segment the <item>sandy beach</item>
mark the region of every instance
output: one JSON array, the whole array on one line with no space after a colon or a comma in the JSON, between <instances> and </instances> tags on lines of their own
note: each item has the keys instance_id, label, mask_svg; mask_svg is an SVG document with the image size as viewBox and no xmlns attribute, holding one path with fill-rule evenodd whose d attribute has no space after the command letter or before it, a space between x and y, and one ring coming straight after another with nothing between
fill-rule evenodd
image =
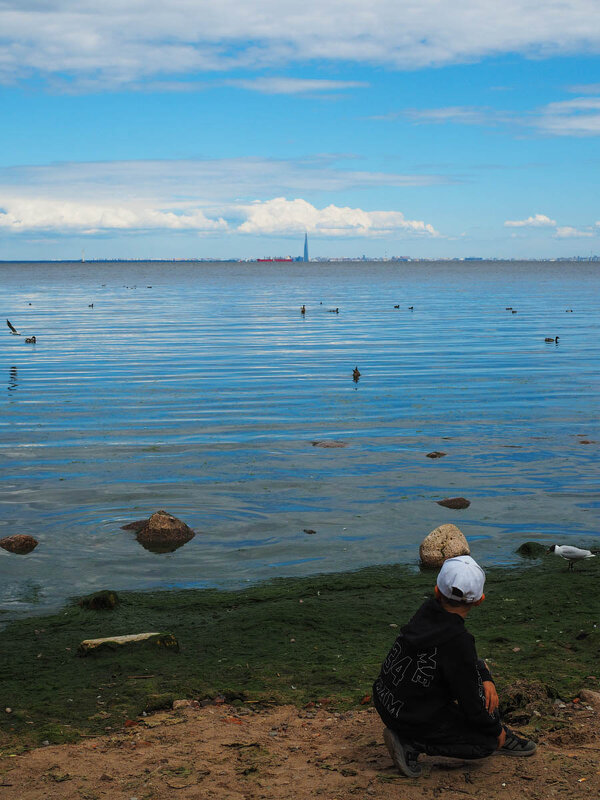
<instances>
[{"instance_id":1,"label":"sandy beach","mask_svg":"<svg viewBox=\"0 0 600 800\"><path fill-rule=\"evenodd\" d=\"M583 703L553 705L554 729L539 738L537 754L523 760L496 755L478 762L422 757L423 773L419 779L406 779L397 773L383 744L381 723L375 710L369 707L344 713L332 712L325 707L300 709L287 705L267 709L224 705L159 713L129 721L128 727L109 735L90 738L77 744L44 747L13 757L5 753L0 762L0 797L6 800L98 800L105 797L117 800L166 800L172 798L218 798L222 800L270 800L355 797L379 799L420 800L424 797L529 798L540 800L556 797L596 798L600 791L598 711Z\"/></svg>"}]
</instances>

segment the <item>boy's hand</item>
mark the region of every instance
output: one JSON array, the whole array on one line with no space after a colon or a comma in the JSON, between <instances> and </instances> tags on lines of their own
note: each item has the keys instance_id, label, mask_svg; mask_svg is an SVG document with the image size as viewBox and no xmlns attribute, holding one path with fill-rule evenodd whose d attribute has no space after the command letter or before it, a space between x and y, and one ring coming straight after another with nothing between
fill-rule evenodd
<instances>
[{"instance_id":1,"label":"boy's hand","mask_svg":"<svg viewBox=\"0 0 600 800\"><path fill-rule=\"evenodd\" d=\"M491 681L484 681L483 686L485 694L486 708L489 714L491 715L498 709L499 703L499 698L494 683Z\"/></svg>"}]
</instances>

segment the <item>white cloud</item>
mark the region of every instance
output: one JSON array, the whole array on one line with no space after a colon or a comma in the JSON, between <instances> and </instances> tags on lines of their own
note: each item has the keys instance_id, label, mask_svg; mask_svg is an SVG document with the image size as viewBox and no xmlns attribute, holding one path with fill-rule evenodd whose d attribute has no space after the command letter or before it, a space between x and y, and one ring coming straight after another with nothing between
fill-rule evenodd
<instances>
[{"instance_id":1,"label":"white cloud","mask_svg":"<svg viewBox=\"0 0 600 800\"><path fill-rule=\"evenodd\" d=\"M454 106L432 109L407 109L394 117L403 116L417 123L423 122L436 124L453 123L471 125L488 125L508 121L507 114L492 109L464 106Z\"/></svg>"},{"instance_id":2,"label":"white cloud","mask_svg":"<svg viewBox=\"0 0 600 800\"><path fill-rule=\"evenodd\" d=\"M547 216L542 214L536 214L523 220L517 220L513 221L509 220L504 222L504 227L553 227L557 225L556 221L551 219Z\"/></svg>"},{"instance_id":3,"label":"white cloud","mask_svg":"<svg viewBox=\"0 0 600 800\"><path fill-rule=\"evenodd\" d=\"M285 235L305 232L325 236L379 236L387 233L434 236L438 235L432 226L423 222L406 220L402 213L394 211L369 211L332 205L319 209L302 199L288 200L281 198L249 204L231 204L221 207L222 212L232 223L222 217L210 218L201 210L194 208L171 210L149 206L138 201L116 205L82 203L46 198L3 198L0 210L0 230L13 233L47 232L59 235L76 233L87 235L106 232L147 231L151 230L259 234L274 234Z\"/></svg>"},{"instance_id":4,"label":"white cloud","mask_svg":"<svg viewBox=\"0 0 600 800\"><path fill-rule=\"evenodd\" d=\"M436 235L432 225L407 219L397 211L364 211L359 208L341 208L333 205L320 209L310 203L313 197L381 187L426 186L449 182L447 178L428 175L402 175L370 172L341 168L352 163L351 157L318 156L311 159L295 160L250 158L244 159L184 160L72 163L0 168L0 229L4 234L31 231L47 231L57 235L77 233L91 234L104 231L189 231L202 233L275 231L283 233L307 230L325 235L379 235L386 231ZM289 195L305 199L289 201L282 198Z\"/></svg>"},{"instance_id":5,"label":"white cloud","mask_svg":"<svg viewBox=\"0 0 600 800\"><path fill-rule=\"evenodd\" d=\"M545 106L523 112L518 112L471 106L457 106L423 109L407 109L374 119L393 120L402 117L417 123L443 124L447 123L488 126L510 125L516 128L534 130L544 135L555 136L595 136L600 134L600 97L585 96L563 101L549 103ZM600 84L591 84L586 87L571 87L583 90L588 89L590 94L597 91L600 95Z\"/></svg>"},{"instance_id":6,"label":"white cloud","mask_svg":"<svg viewBox=\"0 0 600 800\"><path fill-rule=\"evenodd\" d=\"M217 70L260 68L319 61L381 64L408 69L471 61L504 53L519 53L536 58L560 54L598 53L600 49L600 5L592 0L555 1L541 5L539 0L463 0L459 3L425 0L414 2L389 0L261 0L169 0L102 0L5 0L0 6L0 25L3 47L0 57L0 79L9 82L35 75L95 79L101 85L123 85L148 77L180 76Z\"/></svg>"},{"instance_id":7,"label":"white cloud","mask_svg":"<svg viewBox=\"0 0 600 800\"><path fill-rule=\"evenodd\" d=\"M247 219L237 228L241 233L264 234L287 234L307 232L314 235L333 236L350 236L373 237L391 233L398 234L434 236L438 235L432 225L420 221L406 220L402 212L392 211L365 211L359 208L340 207L333 205L320 209L301 199L287 200L281 197L263 203L258 202L244 208Z\"/></svg>"},{"instance_id":8,"label":"white cloud","mask_svg":"<svg viewBox=\"0 0 600 800\"><path fill-rule=\"evenodd\" d=\"M316 92L323 92L340 91L355 88L365 88L370 85L364 82L311 79L298 79L282 77L266 77L254 79L225 81L227 85L235 86L267 94L312 94Z\"/></svg>"},{"instance_id":9,"label":"white cloud","mask_svg":"<svg viewBox=\"0 0 600 800\"><path fill-rule=\"evenodd\" d=\"M577 230L576 228L568 226L561 227L557 227L555 234L554 233L555 238L575 238L590 237L594 236L594 232Z\"/></svg>"},{"instance_id":10,"label":"white cloud","mask_svg":"<svg viewBox=\"0 0 600 800\"><path fill-rule=\"evenodd\" d=\"M88 234L103 231L167 230L176 231L188 230L202 232L227 229L227 223L222 219L208 219L201 210L190 210L183 213L143 206L121 205L112 206L63 201L49 198L35 198L33 199L5 199L0 210L0 228L13 232L50 231L65 233L79 232Z\"/></svg>"},{"instance_id":11,"label":"white cloud","mask_svg":"<svg viewBox=\"0 0 600 800\"><path fill-rule=\"evenodd\" d=\"M348 156L323 155L302 159L239 158L225 159L142 160L103 162L71 162L37 166L0 167L0 204L3 193L13 197L42 195L86 202L112 202L115 196L129 198L149 198L154 205L194 204L205 207L221 202L241 201L281 195L335 192L380 187L434 186L453 182L446 176L431 174L403 174L365 171L347 168L354 160Z\"/></svg>"},{"instance_id":12,"label":"white cloud","mask_svg":"<svg viewBox=\"0 0 600 800\"><path fill-rule=\"evenodd\" d=\"M594 136L600 134L600 97L579 97L571 100L551 103L542 109L535 123L539 130L546 134L558 136Z\"/></svg>"},{"instance_id":13,"label":"white cloud","mask_svg":"<svg viewBox=\"0 0 600 800\"><path fill-rule=\"evenodd\" d=\"M507 221L504 224L505 227L516 228L553 228L552 237L560 239L569 238L577 238L594 236L594 234L588 230L580 230L574 227L568 226L559 226L556 221L549 218L548 216L540 214L536 214L523 220ZM514 237L517 234L510 234ZM600 225L600 223L595 224Z\"/></svg>"},{"instance_id":14,"label":"white cloud","mask_svg":"<svg viewBox=\"0 0 600 800\"><path fill-rule=\"evenodd\" d=\"M584 94L593 94L600 95L600 83L596 83L592 84L581 84L570 86L568 90L570 93L579 95Z\"/></svg>"}]
</instances>

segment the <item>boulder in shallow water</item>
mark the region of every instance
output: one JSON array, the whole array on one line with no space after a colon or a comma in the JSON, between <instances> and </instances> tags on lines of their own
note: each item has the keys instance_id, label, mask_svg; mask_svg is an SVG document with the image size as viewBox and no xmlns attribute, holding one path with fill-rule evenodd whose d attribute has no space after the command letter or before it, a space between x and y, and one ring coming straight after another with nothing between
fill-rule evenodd
<instances>
[{"instance_id":1,"label":"boulder in shallow water","mask_svg":"<svg viewBox=\"0 0 600 800\"><path fill-rule=\"evenodd\" d=\"M419 552L422 565L426 567L440 567L446 559L463 555L470 555L470 549L466 539L458 527L451 524L443 524L429 533L421 543Z\"/></svg>"},{"instance_id":2,"label":"boulder in shallow water","mask_svg":"<svg viewBox=\"0 0 600 800\"><path fill-rule=\"evenodd\" d=\"M315 447L326 448L342 448L346 447L346 442L339 440L315 440L310 443Z\"/></svg>"},{"instance_id":3,"label":"boulder in shallow water","mask_svg":"<svg viewBox=\"0 0 600 800\"><path fill-rule=\"evenodd\" d=\"M461 497L456 497L454 498L446 498L437 502L437 504L447 508L459 510L467 508L471 505L470 501L465 498Z\"/></svg>"},{"instance_id":4,"label":"boulder in shallow water","mask_svg":"<svg viewBox=\"0 0 600 800\"><path fill-rule=\"evenodd\" d=\"M134 521L121 526L121 530L133 530L137 532L147 525L149 519L144 519L142 520Z\"/></svg>"},{"instance_id":5,"label":"boulder in shallow water","mask_svg":"<svg viewBox=\"0 0 600 800\"><path fill-rule=\"evenodd\" d=\"M172 552L193 538L195 534L193 530L180 520L162 509L152 514L142 527L137 528L137 541L148 550L159 553Z\"/></svg>"},{"instance_id":6,"label":"boulder in shallow water","mask_svg":"<svg viewBox=\"0 0 600 800\"><path fill-rule=\"evenodd\" d=\"M22 534L17 534L0 539L0 547L15 554L27 554L33 551L38 544L38 542L33 536Z\"/></svg>"},{"instance_id":7,"label":"boulder in shallow water","mask_svg":"<svg viewBox=\"0 0 600 800\"><path fill-rule=\"evenodd\" d=\"M78 599L78 606L91 610L113 610L118 604L118 597L116 592L108 590L102 590Z\"/></svg>"},{"instance_id":8,"label":"boulder in shallow water","mask_svg":"<svg viewBox=\"0 0 600 800\"><path fill-rule=\"evenodd\" d=\"M516 553L526 558L539 558L545 555L547 551L547 547L537 542L529 541L522 544L517 548Z\"/></svg>"},{"instance_id":9,"label":"boulder in shallow water","mask_svg":"<svg viewBox=\"0 0 600 800\"><path fill-rule=\"evenodd\" d=\"M442 458L442 457L446 456L446 453L442 451L433 451L427 454L426 453L426 457L432 459Z\"/></svg>"}]
</instances>

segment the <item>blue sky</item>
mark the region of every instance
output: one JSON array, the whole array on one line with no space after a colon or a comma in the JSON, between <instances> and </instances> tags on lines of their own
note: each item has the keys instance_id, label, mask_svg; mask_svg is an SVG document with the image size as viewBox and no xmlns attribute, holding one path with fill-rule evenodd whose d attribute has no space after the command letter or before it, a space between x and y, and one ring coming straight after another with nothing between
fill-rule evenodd
<instances>
[{"instance_id":1,"label":"blue sky","mask_svg":"<svg viewBox=\"0 0 600 800\"><path fill-rule=\"evenodd\" d=\"M257 257L301 254L305 230L314 256L543 257L600 253L600 206L597 187L600 158L600 4L587 0L360 0L169 0L105 0L102 4L83 0L9 0L0 5L0 259L79 258L150 257Z\"/></svg>"}]
</instances>

